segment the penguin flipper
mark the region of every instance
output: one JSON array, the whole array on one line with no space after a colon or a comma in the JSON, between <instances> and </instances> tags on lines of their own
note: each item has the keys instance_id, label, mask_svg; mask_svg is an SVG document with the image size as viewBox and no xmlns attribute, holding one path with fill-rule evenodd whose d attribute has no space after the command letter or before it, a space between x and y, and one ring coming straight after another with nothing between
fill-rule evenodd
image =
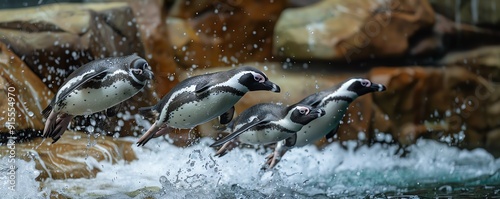
<instances>
[{"instance_id":1,"label":"penguin flipper","mask_svg":"<svg viewBox=\"0 0 500 199\"><path fill-rule=\"evenodd\" d=\"M104 78L104 77L110 69L105 67L97 67L95 72L83 75L83 76L80 81L77 82L67 88L63 89L65 90L60 90L61 92L60 94L56 94L57 98L57 99L58 100L51 104L56 104L67 97L70 94L77 88L91 80L95 78L100 79ZM65 84L62 84L64 85L60 88L63 88Z\"/></svg>"},{"instance_id":2,"label":"penguin flipper","mask_svg":"<svg viewBox=\"0 0 500 199\"><path fill-rule=\"evenodd\" d=\"M44 118L48 118L53 108L53 104L51 102L42 112L42 114ZM50 100L52 101L56 100L54 99Z\"/></svg>"},{"instance_id":3,"label":"penguin flipper","mask_svg":"<svg viewBox=\"0 0 500 199\"><path fill-rule=\"evenodd\" d=\"M315 93L311 95L310 95L299 102L296 104L304 104L309 105L313 107L317 107L321 102L323 99L323 98L328 94L322 91L322 92Z\"/></svg>"},{"instance_id":4,"label":"penguin flipper","mask_svg":"<svg viewBox=\"0 0 500 199\"><path fill-rule=\"evenodd\" d=\"M249 129L255 126L267 123L270 121L269 119L265 118L261 120L258 118L254 118L252 121L244 125L243 126L232 133L221 139L217 141L210 145L210 147L214 147L222 145L229 141L230 141L248 130Z\"/></svg>"},{"instance_id":5,"label":"penguin flipper","mask_svg":"<svg viewBox=\"0 0 500 199\"><path fill-rule=\"evenodd\" d=\"M118 105L112 107L105 110L106 116L111 117L112 117L116 116L119 111L121 108L123 103L119 103Z\"/></svg>"},{"instance_id":6,"label":"penguin flipper","mask_svg":"<svg viewBox=\"0 0 500 199\"><path fill-rule=\"evenodd\" d=\"M235 109L235 108L233 105L230 109L221 115L219 116L219 120L220 124L224 124L223 125L230 123L234 115Z\"/></svg>"},{"instance_id":7,"label":"penguin flipper","mask_svg":"<svg viewBox=\"0 0 500 199\"><path fill-rule=\"evenodd\" d=\"M339 128L339 125L336 127L331 131L327 134L326 134L325 138L328 140L334 137L334 136L337 132Z\"/></svg>"},{"instance_id":8,"label":"penguin flipper","mask_svg":"<svg viewBox=\"0 0 500 199\"><path fill-rule=\"evenodd\" d=\"M203 81L196 85L195 92L197 95L202 93L206 91L212 86L214 85L209 81Z\"/></svg>"}]
</instances>

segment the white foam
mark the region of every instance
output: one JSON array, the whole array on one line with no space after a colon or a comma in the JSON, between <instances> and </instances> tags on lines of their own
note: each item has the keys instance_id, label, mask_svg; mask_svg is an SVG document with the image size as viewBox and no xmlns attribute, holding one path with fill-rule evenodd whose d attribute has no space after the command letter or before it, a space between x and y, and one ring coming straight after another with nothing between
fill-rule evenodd
<instances>
[{"instance_id":1,"label":"white foam","mask_svg":"<svg viewBox=\"0 0 500 199\"><path fill-rule=\"evenodd\" d=\"M396 150L396 146L375 145L371 147L361 147L355 152L352 147L345 151L337 142L320 151L312 146L293 149L286 154L275 170L263 174L259 171L269 151L248 149L235 149L222 158L213 157L215 150L207 146L214 141L207 139L202 139L201 143L189 148L178 148L158 138L152 140L144 147L134 147L139 159L128 164L122 161L114 165L109 162L88 162L102 170L95 179L46 180L44 190L38 191L34 181L34 162L24 163L23 173L27 190L27 196L38 196L45 191L54 190L71 197L95 198L104 195L121 196L125 193L146 187L164 187L160 192L143 192L139 197L150 196L161 198L180 198L263 197L289 195L297 197L304 197L320 194L328 196L338 196L353 194L377 193L396 190L402 187L412 187L427 183L450 183L489 178L500 170L500 159L496 159L485 150L477 149L471 151L461 150L433 141L424 140L411 147L412 152L406 159L393 155ZM135 142L138 138L127 138Z\"/></svg>"}]
</instances>

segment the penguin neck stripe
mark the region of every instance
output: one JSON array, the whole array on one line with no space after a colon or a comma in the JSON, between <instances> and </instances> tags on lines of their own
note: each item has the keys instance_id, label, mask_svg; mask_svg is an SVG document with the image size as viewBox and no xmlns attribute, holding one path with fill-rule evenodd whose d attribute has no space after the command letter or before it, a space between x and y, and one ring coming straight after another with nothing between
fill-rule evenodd
<instances>
[{"instance_id":1,"label":"penguin neck stripe","mask_svg":"<svg viewBox=\"0 0 500 199\"><path fill-rule=\"evenodd\" d=\"M261 131L267 129L276 129L282 132L287 133L295 133L298 131L291 130L286 128L280 124L274 123L270 123L263 125L259 125L255 127L256 132L257 131Z\"/></svg>"},{"instance_id":2,"label":"penguin neck stripe","mask_svg":"<svg viewBox=\"0 0 500 199\"><path fill-rule=\"evenodd\" d=\"M325 100L324 104L326 104L332 101L343 101L349 103L351 103L353 100L353 98L346 96L334 96L332 97L331 97L326 100Z\"/></svg>"}]
</instances>

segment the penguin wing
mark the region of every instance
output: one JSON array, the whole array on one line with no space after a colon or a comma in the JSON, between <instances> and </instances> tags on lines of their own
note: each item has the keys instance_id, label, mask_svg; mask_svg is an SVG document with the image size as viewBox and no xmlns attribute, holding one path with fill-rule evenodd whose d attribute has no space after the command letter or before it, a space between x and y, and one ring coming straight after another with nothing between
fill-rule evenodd
<instances>
[{"instance_id":1,"label":"penguin wing","mask_svg":"<svg viewBox=\"0 0 500 199\"><path fill-rule=\"evenodd\" d=\"M211 87L214 85L215 85L212 80L211 82L210 79L206 79L208 80L202 81L198 83L197 84L195 88L195 93L198 94L202 93L206 91Z\"/></svg>"},{"instance_id":2,"label":"penguin wing","mask_svg":"<svg viewBox=\"0 0 500 199\"><path fill-rule=\"evenodd\" d=\"M221 139L217 141L210 145L210 147L214 147L222 145L231 140L235 138L245 132L249 129L255 126L263 124L268 123L271 121L272 121L270 117L267 117L263 119L255 118L251 121L244 125L243 126L232 133Z\"/></svg>"},{"instance_id":3,"label":"penguin wing","mask_svg":"<svg viewBox=\"0 0 500 199\"><path fill-rule=\"evenodd\" d=\"M83 75L82 79L78 82L71 85L67 88L61 91L58 98L56 99L58 100L53 103L55 104L59 103L62 99L64 99L72 92L77 88L86 83L92 79L97 78L97 79L101 79L105 77L107 72L111 69L106 67L102 66L104 67L99 67L95 68L95 72ZM64 83L63 86L65 85Z\"/></svg>"},{"instance_id":4,"label":"penguin wing","mask_svg":"<svg viewBox=\"0 0 500 199\"><path fill-rule=\"evenodd\" d=\"M316 107L322 101L323 97L322 98L321 93L315 93L305 98L296 104L302 104L309 105L313 107Z\"/></svg>"},{"instance_id":5,"label":"penguin wing","mask_svg":"<svg viewBox=\"0 0 500 199\"><path fill-rule=\"evenodd\" d=\"M220 114L219 120L220 124L228 124L232 119L234 115L235 109L235 108L233 105L230 109L221 115Z\"/></svg>"}]
</instances>

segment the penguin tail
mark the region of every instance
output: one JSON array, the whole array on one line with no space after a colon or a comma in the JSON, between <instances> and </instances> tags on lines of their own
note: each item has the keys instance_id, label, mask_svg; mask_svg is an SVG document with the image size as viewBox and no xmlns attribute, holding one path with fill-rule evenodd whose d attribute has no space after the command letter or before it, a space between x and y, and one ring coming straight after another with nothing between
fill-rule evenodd
<instances>
[{"instance_id":1,"label":"penguin tail","mask_svg":"<svg viewBox=\"0 0 500 199\"><path fill-rule=\"evenodd\" d=\"M48 105L42 112L42 114L44 118L48 118L53 108L52 105Z\"/></svg>"}]
</instances>

